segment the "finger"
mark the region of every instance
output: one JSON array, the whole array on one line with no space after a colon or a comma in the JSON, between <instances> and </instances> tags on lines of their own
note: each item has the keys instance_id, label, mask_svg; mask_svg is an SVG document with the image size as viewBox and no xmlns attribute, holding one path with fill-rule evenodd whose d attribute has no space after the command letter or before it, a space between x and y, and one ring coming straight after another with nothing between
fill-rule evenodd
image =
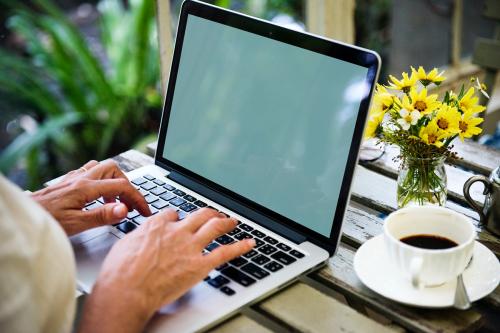
<instances>
[{"instance_id":1,"label":"finger","mask_svg":"<svg viewBox=\"0 0 500 333\"><path fill-rule=\"evenodd\" d=\"M118 178L127 179L127 178L118 165L115 161L111 160L106 160L93 167L87 174L88 179L113 179Z\"/></svg>"},{"instance_id":2,"label":"finger","mask_svg":"<svg viewBox=\"0 0 500 333\"><path fill-rule=\"evenodd\" d=\"M156 220L164 222L175 222L179 220L178 214L175 209L169 208L168 208L161 211L157 214L154 216L154 220Z\"/></svg>"},{"instance_id":3,"label":"finger","mask_svg":"<svg viewBox=\"0 0 500 333\"><path fill-rule=\"evenodd\" d=\"M204 257L208 264L212 269L248 252L255 246L255 239L246 239L229 245L220 246L208 254L204 256Z\"/></svg>"},{"instance_id":4,"label":"finger","mask_svg":"<svg viewBox=\"0 0 500 333\"><path fill-rule=\"evenodd\" d=\"M87 171L91 169L99 164L99 162L95 160L92 160L88 161L85 165L84 163L83 168L87 170Z\"/></svg>"},{"instance_id":5,"label":"finger","mask_svg":"<svg viewBox=\"0 0 500 333\"><path fill-rule=\"evenodd\" d=\"M147 203L142 195L131 184L127 179L106 179L102 180L82 180L74 185L83 189L83 194L85 192L87 203L100 197L114 197L118 196L121 201L131 209L136 209L142 216L150 216L151 212Z\"/></svg>"},{"instance_id":6,"label":"finger","mask_svg":"<svg viewBox=\"0 0 500 333\"><path fill-rule=\"evenodd\" d=\"M213 240L218 237L234 229L237 224L237 220L230 218L212 218L206 223L201 226L195 234L195 236L200 242L203 248L204 247Z\"/></svg>"},{"instance_id":7,"label":"finger","mask_svg":"<svg viewBox=\"0 0 500 333\"><path fill-rule=\"evenodd\" d=\"M128 208L122 203L116 203L114 204L106 204L98 208L88 211L83 211L83 216L86 222L94 224L96 226L116 224L122 220L126 217L128 212Z\"/></svg>"},{"instance_id":8,"label":"finger","mask_svg":"<svg viewBox=\"0 0 500 333\"><path fill-rule=\"evenodd\" d=\"M188 229L192 232L196 232L199 228L209 220L212 218L220 216L218 212L212 209L207 208L203 208L199 210L198 210L191 214L185 219L182 226Z\"/></svg>"}]
</instances>

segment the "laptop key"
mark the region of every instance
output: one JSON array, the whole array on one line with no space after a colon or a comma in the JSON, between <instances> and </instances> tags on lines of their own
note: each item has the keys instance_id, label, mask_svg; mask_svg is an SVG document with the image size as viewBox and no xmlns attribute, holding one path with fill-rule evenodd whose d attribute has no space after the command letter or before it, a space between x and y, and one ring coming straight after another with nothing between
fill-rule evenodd
<instances>
[{"instance_id":1,"label":"laptop key","mask_svg":"<svg viewBox=\"0 0 500 333\"><path fill-rule=\"evenodd\" d=\"M271 255L271 259L272 258L283 264L288 265L296 261L296 259L289 255L281 251L279 251Z\"/></svg>"},{"instance_id":2,"label":"laptop key","mask_svg":"<svg viewBox=\"0 0 500 333\"><path fill-rule=\"evenodd\" d=\"M290 251L289 253L292 255L297 258L299 258L299 259L304 257L305 255L302 253L298 251L294 250Z\"/></svg>"},{"instance_id":3,"label":"laptop key","mask_svg":"<svg viewBox=\"0 0 500 333\"><path fill-rule=\"evenodd\" d=\"M209 280L207 280L207 283L216 288L219 288L224 285L230 282L227 278L221 275L218 275L218 276Z\"/></svg>"},{"instance_id":4,"label":"laptop key","mask_svg":"<svg viewBox=\"0 0 500 333\"><path fill-rule=\"evenodd\" d=\"M177 211L179 220L183 220L188 214L188 213L181 210L179 210Z\"/></svg>"},{"instance_id":5,"label":"laptop key","mask_svg":"<svg viewBox=\"0 0 500 333\"><path fill-rule=\"evenodd\" d=\"M145 178L149 180L152 180L156 178L152 176L153 175L147 174L143 176Z\"/></svg>"},{"instance_id":6,"label":"laptop key","mask_svg":"<svg viewBox=\"0 0 500 333\"><path fill-rule=\"evenodd\" d=\"M117 227L119 230L125 233L128 233L132 231L138 226L133 223L128 221L125 222L120 224Z\"/></svg>"},{"instance_id":7,"label":"laptop key","mask_svg":"<svg viewBox=\"0 0 500 333\"><path fill-rule=\"evenodd\" d=\"M198 200L193 203L199 207L207 207L207 204L205 202Z\"/></svg>"},{"instance_id":8,"label":"laptop key","mask_svg":"<svg viewBox=\"0 0 500 333\"><path fill-rule=\"evenodd\" d=\"M245 239L254 238L251 235L245 232L241 232L234 236L236 239L241 240Z\"/></svg>"},{"instance_id":9,"label":"laptop key","mask_svg":"<svg viewBox=\"0 0 500 333\"><path fill-rule=\"evenodd\" d=\"M159 210L160 210L168 206L169 205L168 202L165 201L161 199L158 200L152 203L152 206L158 209Z\"/></svg>"},{"instance_id":10,"label":"laptop key","mask_svg":"<svg viewBox=\"0 0 500 333\"><path fill-rule=\"evenodd\" d=\"M145 190L149 191L156 187L156 185L155 184L151 182L146 182L148 183L145 183L139 186Z\"/></svg>"},{"instance_id":11,"label":"laptop key","mask_svg":"<svg viewBox=\"0 0 500 333\"><path fill-rule=\"evenodd\" d=\"M251 234L257 237L261 238L266 236L266 234L260 231L255 229L255 230L252 231Z\"/></svg>"},{"instance_id":12,"label":"laptop key","mask_svg":"<svg viewBox=\"0 0 500 333\"><path fill-rule=\"evenodd\" d=\"M264 238L264 242L265 241L270 244L274 245L278 243L279 242L275 239L269 236L268 236Z\"/></svg>"},{"instance_id":13,"label":"laptop key","mask_svg":"<svg viewBox=\"0 0 500 333\"><path fill-rule=\"evenodd\" d=\"M190 212L198 208L194 205L190 203L185 203L183 204L179 207L179 208L186 212Z\"/></svg>"},{"instance_id":14,"label":"laptop key","mask_svg":"<svg viewBox=\"0 0 500 333\"><path fill-rule=\"evenodd\" d=\"M235 227L233 230L227 233L228 235L233 236L237 234L241 231L239 228Z\"/></svg>"},{"instance_id":15,"label":"laptop key","mask_svg":"<svg viewBox=\"0 0 500 333\"><path fill-rule=\"evenodd\" d=\"M247 263L248 261L245 259L241 257L238 257L228 262L234 266L238 267L243 265Z\"/></svg>"},{"instance_id":16,"label":"laptop key","mask_svg":"<svg viewBox=\"0 0 500 333\"><path fill-rule=\"evenodd\" d=\"M186 193L179 189L177 189L172 192L177 195L182 197L182 196L186 195Z\"/></svg>"},{"instance_id":17,"label":"laptop key","mask_svg":"<svg viewBox=\"0 0 500 333\"><path fill-rule=\"evenodd\" d=\"M264 254L269 255L277 251L278 250L274 247L268 244L266 244L258 248L258 251Z\"/></svg>"},{"instance_id":18,"label":"laptop key","mask_svg":"<svg viewBox=\"0 0 500 333\"><path fill-rule=\"evenodd\" d=\"M211 243L204 248L209 251L213 251L216 248L220 246L218 243L213 242Z\"/></svg>"},{"instance_id":19,"label":"laptop key","mask_svg":"<svg viewBox=\"0 0 500 333\"><path fill-rule=\"evenodd\" d=\"M241 285L246 287L251 285L256 282L256 280L246 274L231 266L229 266L221 271L222 274Z\"/></svg>"},{"instance_id":20,"label":"laptop key","mask_svg":"<svg viewBox=\"0 0 500 333\"><path fill-rule=\"evenodd\" d=\"M147 194L144 198L148 204L150 204L158 200L158 197L151 194Z\"/></svg>"},{"instance_id":21,"label":"laptop key","mask_svg":"<svg viewBox=\"0 0 500 333\"><path fill-rule=\"evenodd\" d=\"M101 207L103 204L97 201L94 202L86 206L85 208L87 211L95 209Z\"/></svg>"},{"instance_id":22,"label":"laptop key","mask_svg":"<svg viewBox=\"0 0 500 333\"><path fill-rule=\"evenodd\" d=\"M244 223L242 223L238 226L243 230L248 231L252 231L254 228Z\"/></svg>"},{"instance_id":23,"label":"laptop key","mask_svg":"<svg viewBox=\"0 0 500 333\"><path fill-rule=\"evenodd\" d=\"M265 277L270 275L268 272L259 267L252 263L249 263L239 269L258 279L261 279Z\"/></svg>"},{"instance_id":24,"label":"laptop key","mask_svg":"<svg viewBox=\"0 0 500 333\"><path fill-rule=\"evenodd\" d=\"M235 291L229 287L228 286L224 286L218 290L220 290L220 291L229 296L231 296L235 294Z\"/></svg>"},{"instance_id":25,"label":"laptop key","mask_svg":"<svg viewBox=\"0 0 500 333\"><path fill-rule=\"evenodd\" d=\"M162 187L157 187L153 189L150 192L153 194L158 196L166 192L167 190Z\"/></svg>"},{"instance_id":26,"label":"laptop key","mask_svg":"<svg viewBox=\"0 0 500 333\"><path fill-rule=\"evenodd\" d=\"M149 192L141 188L138 189L142 196L144 196L148 194L149 194Z\"/></svg>"},{"instance_id":27,"label":"laptop key","mask_svg":"<svg viewBox=\"0 0 500 333\"><path fill-rule=\"evenodd\" d=\"M217 242L223 245L229 244L233 242L234 240L234 239L227 235L223 235L217 238L216 239Z\"/></svg>"},{"instance_id":28,"label":"laptop key","mask_svg":"<svg viewBox=\"0 0 500 333\"><path fill-rule=\"evenodd\" d=\"M170 201L172 199L176 197L173 193L169 192L168 192L166 193L165 193L161 195L160 194L160 198L166 201Z\"/></svg>"},{"instance_id":29,"label":"laptop key","mask_svg":"<svg viewBox=\"0 0 500 333\"><path fill-rule=\"evenodd\" d=\"M127 218L132 219L140 215L135 209L133 210L129 212L128 211Z\"/></svg>"},{"instance_id":30,"label":"laptop key","mask_svg":"<svg viewBox=\"0 0 500 333\"><path fill-rule=\"evenodd\" d=\"M147 182L147 181L148 180L143 177L139 177L135 179L130 182L134 184L135 185L141 185Z\"/></svg>"},{"instance_id":31,"label":"laptop key","mask_svg":"<svg viewBox=\"0 0 500 333\"><path fill-rule=\"evenodd\" d=\"M263 267L272 272L275 272L279 270L284 267L284 266L274 261L272 261L263 266Z\"/></svg>"},{"instance_id":32,"label":"laptop key","mask_svg":"<svg viewBox=\"0 0 500 333\"><path fill-rule=\"evenodd\" d=\"M261 254L259 254L251 259L251 261L257 263L258 265L262 265L270 261L271 260L267 257Z\"/></svg>"},{"instance_id":33,"label":"laptop key","mask_svg":"<svg viewBox=\"0 0 500 333\"><path fill-rule=\"evenodd\" d=\"M146 221L147 219L148 218L140 215L134 218L133 219L134 222L140 225Z\"/></svg>"},{"instance_id":34,"label":"laptop key","mask_svg":"<svg viewBox=\"0 0 500 333\"><path fill-rule=\"evenodd\" d=\"M166 190L171 191L175 190L176 188L169 184L166 184L162 186L166 189Z\"/></svg>"},{"instance_id":35,"label":"laptop key","mask_svg":"<svg viewBox=\"0 0 500 333\"><path fill-rule=\"evenodd\" d=\"M244 258L251 258L258 254L258 252L252 249L252 250L242 256L246 257Z\"/></svg>"},{"instance_id":36,"label":"laptop key","mask_svg":"<svg viewBox=\"0 0 500 333\"><path fill-rule=\"evenodd\" d=\"M171 200L170 199L170 204L171 204L177 207L185 203L186 201L178 197L175 198Z\"/></svg>"},{"instance_id":37,"label":"laptop key","mask_svg":"<svg viewBox=\"0 0 500 333\"><path fill-rule=\"evenodd\" d=\"M154 179L153 182L158 185L161 186L162 186L166 183L165 182L159 179Z\"/></svg>"},{"instance_id":38,"label":"laptop key","mask_svg":"<svg viewBox=\"0 0 500 333\"><path fill-rule=\"evenodd\" d=\"M276 245L276 247L286 252L289 252L287 251L291 250L291 246L290 248L288 245L281 243L280 243Z\"/></svg>"},{"instance_id":39,"label":"laptop key","mask_svg":"<svg viewBox=\"0 0 500 333\"><path fill-rule=\"evenodd\" d=\"M183 198L188 201L191 202L193 202L197 200L196 198L188 194L183 197Z\"/></svg>"},{"instance_id":40,"label":"laptop key","mask_svg":"<svg viewBox=\"0 0 500 333\"><path fill-rule=\"evenodd\" d=\"M258 248L263 245L265 244L261 239L256 238L254 239L256 243L256 244L254 248Z\"/></svg>"}]
</instances>

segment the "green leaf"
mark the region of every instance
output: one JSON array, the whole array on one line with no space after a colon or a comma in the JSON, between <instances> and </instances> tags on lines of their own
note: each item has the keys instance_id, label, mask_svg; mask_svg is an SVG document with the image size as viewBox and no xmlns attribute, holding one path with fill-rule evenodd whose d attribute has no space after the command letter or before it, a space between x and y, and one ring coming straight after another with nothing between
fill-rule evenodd
<instances>
[{"instance_id":1,"label":"green leaf","mask_svg":"<svg viewBox=\"0 0 500 333\"><path fill-rule=\"evenodd\" d=\"M54 138L61 130L80 121L80 116L74 112L50 119L38 127L34 133L30 133L26 132L18 136L3 152L0 157L0 170L5 173L21 158L25 156L28 152L44 143L44 142L50 138Z\"/></svg>"}]
</instances>

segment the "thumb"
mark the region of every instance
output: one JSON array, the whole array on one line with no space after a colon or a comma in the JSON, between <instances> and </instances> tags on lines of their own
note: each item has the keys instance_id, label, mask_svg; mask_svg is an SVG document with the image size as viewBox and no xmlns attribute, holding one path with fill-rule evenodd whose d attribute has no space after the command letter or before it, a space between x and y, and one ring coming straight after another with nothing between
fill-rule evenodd
<instances>
[{"instance_id":1,"label":"thumb","mask_svg":"<svg viewBox=\"0 0 500 333\"><path fill-rule=\"evenodd\" d=\"M100 207L86 212L86 218L97 225L103 225L114 224L120 221L126 217L128 213L128 209L126 205L122 203L110 203L104 205Z\"/></svg>"}]
</instances>

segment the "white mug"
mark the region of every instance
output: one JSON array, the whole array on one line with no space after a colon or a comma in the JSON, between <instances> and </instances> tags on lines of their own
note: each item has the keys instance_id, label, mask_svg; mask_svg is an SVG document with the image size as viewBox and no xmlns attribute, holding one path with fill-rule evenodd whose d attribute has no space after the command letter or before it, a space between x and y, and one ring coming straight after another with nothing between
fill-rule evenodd
<instances>
[{"instance_id":1,"label":"white mug","mask_svg":"<svg viewBox=\"0 0 500 333\"><path fill-rule=\"evenodd\" d=\"M437 286L457 277L466 267L472 256L476 234L474 226L468 217L446 208L434 206L421 206L404 208L389 214L384 223L384 231L386 247L390 258L399 269L412 283L414 287L424 286L428 287ZM459 245L445 249L426 249L402 243L401 239L417 235L429 235L447 238Z\"/></svg>"}]
</instances>

